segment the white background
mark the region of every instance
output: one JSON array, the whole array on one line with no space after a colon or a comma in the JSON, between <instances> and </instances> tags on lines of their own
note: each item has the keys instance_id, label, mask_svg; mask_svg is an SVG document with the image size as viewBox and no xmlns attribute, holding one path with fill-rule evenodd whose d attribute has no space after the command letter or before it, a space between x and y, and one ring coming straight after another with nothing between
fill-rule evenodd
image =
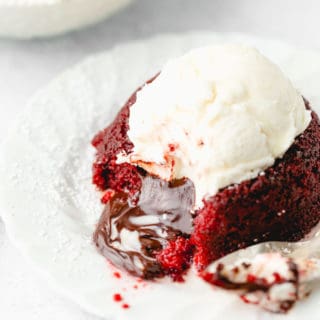
<instances>
[{"instance_id":1,"label":"white background","mask_svg":"<svg viewBox=\"0 0 320 320\"><path fill-rule=\"evenodd\" d=\"M320 0L149 0L137 0L131 6L96 26L52 39L27 41L0 40L0 143L4 137L11 123L32 95L61 71L83 59L87 55L108 49L118 43L133 39L138 39L165 32L183 32L187 30L208 30L225 32L232 31L249 33L270 38L277 38L297 45L320 50ZM96 318L81 311L76 305L59 297L39 278L8 241L3 224L0 219L0 319L7 320L24 319L29 320L96 320Z\"/></svg>"}]
</instances>

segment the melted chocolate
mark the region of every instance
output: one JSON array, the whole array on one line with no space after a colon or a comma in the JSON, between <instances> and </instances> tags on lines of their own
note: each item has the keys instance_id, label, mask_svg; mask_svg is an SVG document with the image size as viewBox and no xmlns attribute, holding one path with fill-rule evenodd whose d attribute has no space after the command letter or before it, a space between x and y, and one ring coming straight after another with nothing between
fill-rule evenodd
<instances>
[{"instance_id":1,"label":"melted chocolate","mask_svg":"<svg viewBox=\"0 0 320 320\"><path fill-rule=\"evenodd\" d=\"M145 278L153 278L162 274L161 267L156 259L156 254L163 248L169 240L174 239L178 236L183 236L188 237L192 231L192 216L191 211L193 207L195 199L195 192L193 183L187 179L180 179L169 182L150 176L142 177L142 186L137 202L130 199L126 193L116 193L111 200L107 203L94 235L94 240L98 248L104 256L110 260L113 264L126 270L132 274Z\"/></svg>"}]
</instances>

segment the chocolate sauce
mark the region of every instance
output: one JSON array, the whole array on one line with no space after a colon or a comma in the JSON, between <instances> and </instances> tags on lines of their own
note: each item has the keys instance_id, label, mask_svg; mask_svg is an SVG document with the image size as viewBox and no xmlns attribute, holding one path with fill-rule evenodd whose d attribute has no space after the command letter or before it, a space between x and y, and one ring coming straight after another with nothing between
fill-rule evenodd
<instances>
[{"instance_id":1,"label":"chocolate sauce","mask_svg":"<svg viewBox=\"0 0 320 320\"><path fill-rule=\"evenodd\" d=\"M106 205L94 235L94 240L98 248L103 255L115 265L137 276L145 278L153 278L162 275L161 267L156 259L156 255L161 249L165 247L167 242L179 236L183 236L188 237L192 231L192 210L195 199L195 192L193 183L188 179L181 179L168 182L148 175L142 178L142 186L136 202L129 198L127 194L123 193L116 193Z\"/></svg>"}]
</instances>

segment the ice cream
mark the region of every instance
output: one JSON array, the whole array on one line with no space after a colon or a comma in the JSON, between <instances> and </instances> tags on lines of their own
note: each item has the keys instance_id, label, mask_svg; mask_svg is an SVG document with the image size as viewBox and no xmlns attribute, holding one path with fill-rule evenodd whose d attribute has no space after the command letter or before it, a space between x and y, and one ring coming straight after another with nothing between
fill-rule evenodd
<instances>
[{"instance_id":1,"label":"ice cream","mask_svg":"<svg viewBox=\"0 0 320 320\"><path fill-rule=\"evenodd\" d=\"M128 155L118 154L118 162L125 161L139 165L149 172L167 180L175 178L188 177L193 181L196 191L196 206L200 208L202 199L208 195L213 195L221 188L255 177L265 169L273 165L275 159L282 156L292 144L296 136L303 132L311 121L310 112L306 110L303 98L277 66L272 63L255 49L241 45L215 45L194 50L181 57L171 60L165 65L157 78L138 92L136 103L130 108L129 128L128 135L134 146L133 152Z\"/></svg>"}]
</instances>

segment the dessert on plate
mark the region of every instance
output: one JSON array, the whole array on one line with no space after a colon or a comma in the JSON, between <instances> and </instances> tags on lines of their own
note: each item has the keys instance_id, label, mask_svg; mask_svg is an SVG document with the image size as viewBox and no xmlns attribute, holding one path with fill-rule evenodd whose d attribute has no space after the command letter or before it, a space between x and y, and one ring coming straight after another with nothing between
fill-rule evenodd
<instances>
[{"instance_id":1,"label":"dessert on plate","mask_svg":"<svg viewBox=\"0 0 320 320\"><path fill-rule=\"evenodd\" d=\"M180 282L192 263L200 273L213 261L231 252L258 242L273 240L297 241L307 235L320 219L320 124L317 116L309 104L283 74L279 68L253 48L240 45L217 45L197 49L168 62L157 76L150 80L132 95L111 124L95 136L92 142L97 151L93 167L93 182L102 192L102 201L105 207L94 234L94 241L100 252L115 265L134 275L148 279L168 275Z\"/></svg>"}]
</instances>

